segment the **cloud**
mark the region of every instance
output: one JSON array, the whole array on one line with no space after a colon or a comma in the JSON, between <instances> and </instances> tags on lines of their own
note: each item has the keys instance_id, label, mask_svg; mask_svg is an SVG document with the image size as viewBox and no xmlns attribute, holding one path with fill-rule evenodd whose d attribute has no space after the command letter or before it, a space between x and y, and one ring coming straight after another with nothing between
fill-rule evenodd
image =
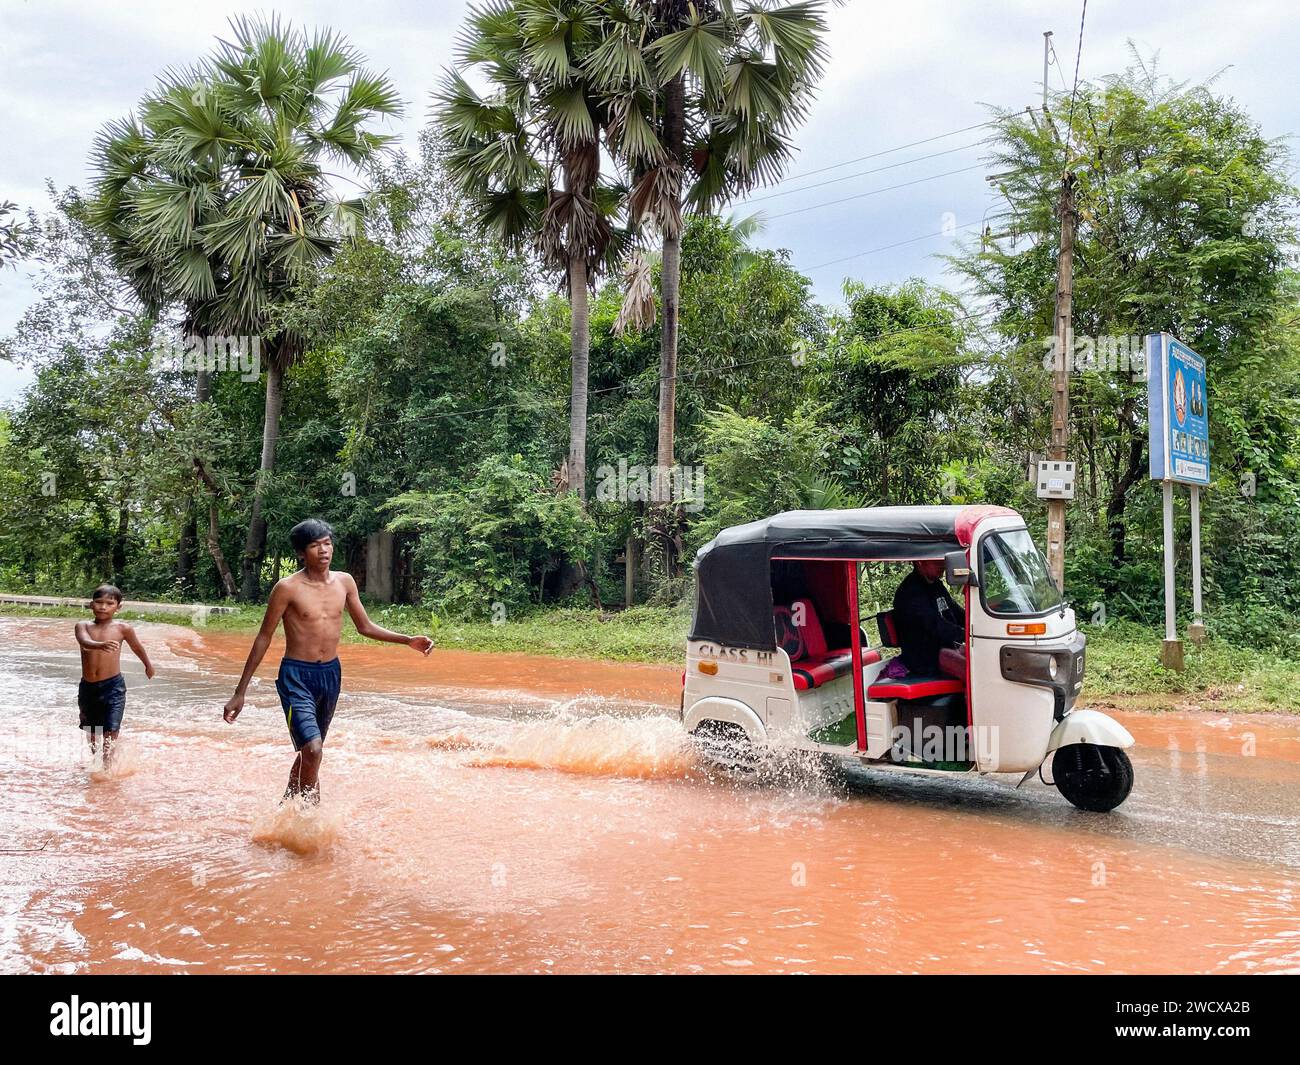
<instances>
[{"instance_id":1,"label":"cloud","mask_svg":"<svg viewBox=\"0 0 1300 1065\"><path fill-rule=\"evenodd\" d=\"M1043 30L1052 29L1061 67L1050 72L1054 83L1073 80L1079 6L1014 0L988 5L949 0L916 0L905 5L855 0L831 11L831 59L809 122L799 133L795 175L979 122L989 116L984 104L1021 108L1040 100ZM50 176L59 187L85 183L91 141L100 125L127 112L167 66L185 66L209 51L239 8L211 0L178 5L168 0L121 3L47 0L10 6L0 33L0 142L6 145L0 193L27 206L45 207L43 181ZM1225 67L1216 88L1238 99L1272 136L1296 129L1300 105L1294 92L1294 56L1300 52L1300 13L1281 0L1238 0L1227 14L1219 0L1091 0L1080 77L1096 78L1128 66L1130 38L1145 52L1159 48L1164 71L1178 80L1200 81ZM923 237L905 246L812 272L818 295L832 301L846 272L873 283L943 275L936 253L952 249L951 238L927 238L953 219L958 227L976 224L994 200L978 170L772 220L760 240L791 249L795 264L804 269L880 246ZM408 114L394 127L409 149L427 120L428 94L453 56L453 44L468 5L462 2L402 0L322 0L276 4L280 16L301 25L328 25L344 33L376 69L387 70L408 103ZM979 159L973 149L759 204L768 216L959 168ZM20 288L0 278L0 333L8 330L23 310ZM824 175L822 179L969 143L953 138Z\"/></svg>"}]
</instances>

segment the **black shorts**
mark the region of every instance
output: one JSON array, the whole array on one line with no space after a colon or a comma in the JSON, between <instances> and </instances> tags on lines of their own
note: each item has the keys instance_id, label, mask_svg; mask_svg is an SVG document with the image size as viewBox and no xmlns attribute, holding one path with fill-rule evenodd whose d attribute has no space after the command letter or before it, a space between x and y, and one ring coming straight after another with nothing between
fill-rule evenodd
<instances>
[{"instance_id":1,"label":"black shorts","mask_svg":"<svg viewBox=\"0 0 1300 1065\"><path fill-rule=\"evenodd\" d=\"M334 714L341 687L341 665L338 657L328 662L310 662L286 657L282 660L276 683L295 751L314 739L324 741Z\"/></svg>"},{"instance_id":2,"label":"black shorts","mask_svg":"<svg viewBox=\"0 0 1300 1065\"><path fill-rule=\"evenodd\" d=\"M120 673L101 681L93 682L81 680L78 691L78 703L80 714L80 728L84 730L101 729L106 732L119 732L125 707L126 687L124 678Z\"/></svg>"}]
</instances>

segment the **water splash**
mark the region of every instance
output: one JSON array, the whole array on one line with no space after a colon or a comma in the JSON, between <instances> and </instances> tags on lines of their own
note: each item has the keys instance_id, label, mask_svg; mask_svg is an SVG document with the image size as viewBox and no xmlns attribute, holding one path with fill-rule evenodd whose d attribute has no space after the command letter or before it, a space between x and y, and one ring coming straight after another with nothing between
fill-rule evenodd
<instances>
[{"instance_id":1,"label":"water splash","mask_svg":"<svg viewBox=\"0 0 1300 1065\"><path fill-rule=\"evenodd\" d=\"M600 715L583 719L573 719L562 716L524 725L494 751L470 762L471 766L546 769L585 775L660 779L685 776L695 763L695 753L689 738L676 721L665 717L628 718Z\"/></svg>"},{"instance_id":2,"label":"water splash","mask_svg":"<svg viewBox=\"0 0 1300 1065\"><path fill-rule=\"evenodd\" d=\"M427 738L426 743L427 747L434 750L458 751L474 749L481 749L487 746L483 741L471 737L461 730L453 733Z\"/></svg>"},{"instance_id":3,"label":"water splash","mask_svg":"<svg viewBox=\"0 0 1300 1065\"><path fill-rule=\"evenodd\" d=\"M302 856L316 856L328 853L340 836L346 817L345 812L338 808L309 803L300 796L285 798L272 810L260 817L254 826L252 840L259 844L281 847Z\"/></svg>"},{"instance_id":4,"label":"water splash","mask_svg":"<svg viewBox=\"0 0 1300 1065\"><path fill-rule=\"evenodd\" d=\"M95 783L106 783L127 778L136 774L143 767L136 745L131 741L119 738L113 746L112 757L108 764L104 763L103 748L99 747L91 758L89 765L90 771L90 780Z\"/></svg>"}]
</instances>

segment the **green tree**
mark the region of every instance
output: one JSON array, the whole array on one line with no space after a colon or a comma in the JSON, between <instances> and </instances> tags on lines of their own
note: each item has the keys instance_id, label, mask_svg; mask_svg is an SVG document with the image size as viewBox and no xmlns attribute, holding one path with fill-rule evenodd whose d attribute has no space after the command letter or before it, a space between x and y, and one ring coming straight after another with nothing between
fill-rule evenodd
<instances>
[{"instance_id":1,"label":"green tree","mask_svg":"<svg viewBox=\"0 0 1300 1065\"><path fill-rule=\"evenodd\" d=\"M1207 535L1215 537L1215 499L1231 500L1241 477L1249 472L1270 493L1293 494L1296 420L1295 293L1287 285L1287 254L1296 239L1291 214L1296 202L1283 145L1267 140L1247 113L1207 85L1173 84L1136 56L1133 68L1080 90L1072 108L1067 95L1054 99L1049 122L1012 115L1001 115L992 162L1009 203L1009 228L1030 238L1012 247L971 248L954 261L996 315L993 348L1002 350L989 379L989 410L1012 425L1020 462L1027 442L1047 440L1045 388L1054 306L1057 184L1067 167L1076 182L1078 213L1074 277L1075 338L1126 337L1168 330L1207 357L1216 491L1207 495ZM1105 539L1105 551L1083 551L1097 578L1084 583L1115 594L1139 583L1131 542L1138 526L1145 537L1158 518L1151 493L1140 491L1147 474L1144 376L1086 363L1071 378L1072 457L1083 463L1071 527L1084 540L1095 530ZM993 446L1003 446L1008 435L995 423Z\"/></svg>"},{"instance_id":2,"label":"green tree","mask_svg":"<svg viewBox=\"0 0 1300 1065\"><path fill-rule=\"evenodd\" d=\"M7 200L0 203L0 268L13 265L22 257L26 232L24 226L14 218L17 212L17 205Z\"/></svg>"},{"instance_id":3,"label":"green tree","mask_svg":"<svg viewBox=\"0 0 1300 1065\"><path fill-rule=\"evenodd\" d=\"M846 283L847 308L831 320L826 357L810 363L813 393L828 404L830 422L853 429L841 457L853 482L881 505L939 502L940 466L961 449L963 436L959 405L962 384L961 367L973 360L962 325L962 308L956 298L942 290L914 280L903 285L871 288L856 282Z\"/></svg>"},{"instance_id":4,"label":"green tree","mask_svg":"<svg viewBox=\"0 0 1300 1065\"><path fill-rule=\"evenodd\" d=\"M503 607L511 611L542 599L548 576L557 572L567 558L589 556L595 540L595 525L575 494L551 494L542 474L529 466L521 456L490 455L479 464L471 479L448 490L432 493L410 492L392 499L393 529L419 531L419 555L426 577L428 594L442 609L468 616L492 616Z\"/></svg>"},{"instance_id":5,"label":"green tree","mask_svg":"<svg viewBox=\"0 0 1300 1065\"><path fill-rule=\"evenodd\" d=\"M294 297L296 286L328 260L343 240L359 231L364 202L332 194L329 163L365 171L391 138L367 128L374 119L401 114L399 98L389 81L366 70L357 51L332 30L310 34L272 20L235 19L231 37L191 71L165 77L161 91L145 100L140 124L122 123L106 132L105 151L130 147L114 179L124 182L120 200L107 209L105 224L120 227L124 256L143 251L141 287L152 286L157 304L179 304L191 313L202 307L202 326L230 335L260 337L265 349L265 395L262 446L241 567L241 595L250 601L260 595L260 569L266 546L265 496L274 466L286 372L301 352L301 337L279 326L276 313Z\"/></svg>"},{"instance_id":6,"label":"green tree","mask_svg":"<svg viewBox=\"0 0 1300 1065\"><path fill-rule=\"evenodd\" d=\"M34 380L7 420L7 431L0 457L7 474L0 481L0 558L17 569L23 583L73 590L110 578L121 585L167 591L171 576L166 550L158 550L142 567L140 545L174 546L177 490L185 475L168 450L169 429L157 410L173 402L179 382L176 377L152 373L147 319L122 324L108 338L61 345L38 366Z\"/></svg>"},{"instance_id":7,"label":"green tree","mask_svg":"<svg viewBox=\"0 0 1300 1065\"><path fill-rule=\"evenodd\" d=\"M722 529L794 508L831 509L865 505L861 497L826 470L834 464L834 454L846 434L829 423L826 410L805 403L780 422L758 416L744 416L727 407L710 412L703 424L700 445L709 480L708 506L691 528L691 541L696 547L704 544Z\"/></svg>"}]
</instances>

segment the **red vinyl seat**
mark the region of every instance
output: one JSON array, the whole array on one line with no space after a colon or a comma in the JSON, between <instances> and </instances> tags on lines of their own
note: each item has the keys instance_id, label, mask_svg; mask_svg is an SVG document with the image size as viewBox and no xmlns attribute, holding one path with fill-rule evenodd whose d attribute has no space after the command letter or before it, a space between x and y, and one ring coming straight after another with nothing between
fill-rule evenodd
<instances>
[{"instance_id":1,"label":"red vinyl seat","mask_svg":"<svg viewBox=\"0 0 1300 1065\"><path fill-rule=\"evenodd\" d=\"M882 678L868 688L868 698L879 701L887 701L892 699L915 700L965 692L965 682L946 676L926 676L911 674L902 678ZM888 647L901 647L892 610L883 610L876 616L882 645Z\"/></svg>"},{"instance_id":2,"label":"red vinyl seat","mask_svg":"<svg viewBox=\"0 0 1300 1065\"><path fill-rule=\"evenodd\" d=\"M960 680L947 677L934 677L915 675L910 675L904 678L879 680L868 688L868 697L873 700L884 701L893 699L912 700L928 698L942 695L961 693L965 691L965 684Z\"/></svg>"},{"instance_id":3,"label":"red vinyl seat","mask_svg":"<svg viewBox=\"0 0 1300 1065\"><path fill-rule=\"evenodd\" d=\"M788 607L779 607L775 610L778 639L791 658L793 679L796 690L816 688L838 677L848 675L852 669L852 648L829 649L815 608L810 599L798 599ZM864 646L862 650L863 665L879 662L881 657L878 651L868 649ZM801 619L801 624L795 625L795 618Z\"/></svg>"},{"instance_id":4,"label":"red vinyl seat","mask_svg":"<svg viewBox=\"0 0 1300 1065\"><path fill-rule=\"evenodd\" d=\"M827 682L838 677L848 675L852 669L852 651L850 649L830 654L823 658L813 659L805 658L791 664L795 690L805 690L818 687ZM877 650L862 649L862 661L864 666L881 661L881 654Z\"/></svg>"}]
</instances>

